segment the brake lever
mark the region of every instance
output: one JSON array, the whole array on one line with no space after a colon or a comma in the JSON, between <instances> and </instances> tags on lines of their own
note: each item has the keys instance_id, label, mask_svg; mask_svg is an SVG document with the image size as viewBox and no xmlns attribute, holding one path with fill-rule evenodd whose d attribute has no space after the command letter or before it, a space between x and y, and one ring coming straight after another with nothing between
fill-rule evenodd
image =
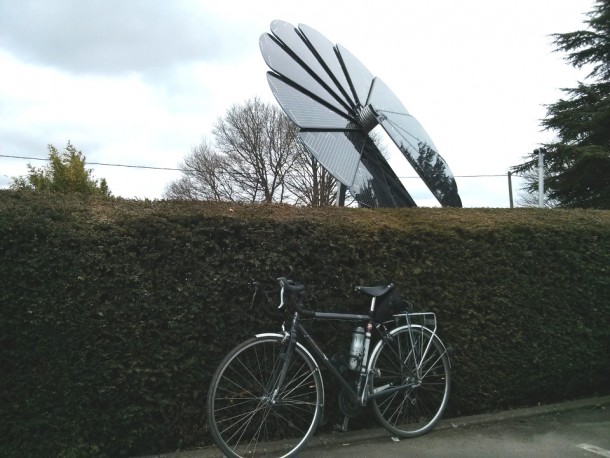
<instances>
[{"instance_id":1,"label":"brake lever","mask_svg":"<svg viewBox=\"0 0 610 458\"><path fill-rule=\"evenodd\" d=\"M279 304L278 309L280 309L285 305L284 302L284 285L285 284L281 283L280 301L280 306Z\"/></svg>"},{"instance_id":2,"label":"brake lever","mask_svg":"<svg viewBox=\"0 0 610 458\"><path fill-rule=\"evenodd\" d=\"M258 295L259 290L263 289L260 283L261 282L255 281L253 278L249 284L249 286L254 288L254 292L252 298L251 304L249 310L250 310L254 307L255 301Z\"/></svg>"}]
</instances>

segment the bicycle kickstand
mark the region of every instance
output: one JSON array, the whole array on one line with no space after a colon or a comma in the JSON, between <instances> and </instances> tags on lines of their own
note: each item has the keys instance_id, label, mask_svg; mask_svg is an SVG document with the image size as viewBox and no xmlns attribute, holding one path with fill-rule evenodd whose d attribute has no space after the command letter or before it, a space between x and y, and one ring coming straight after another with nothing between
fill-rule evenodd
<instances>
[{"instance_id":1,"label":"bicycle kickstand","mask_svg":"<svg viewBox=\"0 0 610 458\"><path fill-rule=\"evenodd\" d=\"M347 427L349 424L349 418L346 414L343 418L343 424L339 425L335 425L335 431L338 431L342 433L346 433L347 431Z\"/></svg>"}]
</instances>

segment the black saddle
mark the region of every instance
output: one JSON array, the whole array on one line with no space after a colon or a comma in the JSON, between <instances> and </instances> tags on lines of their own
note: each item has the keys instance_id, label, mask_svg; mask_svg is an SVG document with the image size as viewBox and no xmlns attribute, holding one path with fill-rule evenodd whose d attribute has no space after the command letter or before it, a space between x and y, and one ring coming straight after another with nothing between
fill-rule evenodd
<instances>
[{"instance_id":1,"label":"black saddle","mask_svg":"<svg viewBox=\"0 0 610 458\"><path fill-rule=\"evenodd\" d=\"M395 285L391 283L387 285L373 286L355 286L355 290L371 297L378 297L384 295L393 289Z\"/></svg>"}]
</instances>

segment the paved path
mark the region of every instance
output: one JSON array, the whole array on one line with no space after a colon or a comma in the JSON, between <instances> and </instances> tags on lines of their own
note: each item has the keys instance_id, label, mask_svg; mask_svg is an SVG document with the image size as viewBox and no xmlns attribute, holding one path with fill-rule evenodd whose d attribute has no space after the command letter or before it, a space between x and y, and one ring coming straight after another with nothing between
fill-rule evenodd
<instances>
[{"instance_id":1,"label":"paved path","mask_svg":"<svg viewBox=\"0 0 610 458\"><path fill-rule=\"evenodd\" d=\"M324 448L310 449L301 453L299 457L334 458L375 457L393 458L404 457L432 458L523 457L549 458L588 457L610 457L610 404L605 407L582 407L578 409L552 412L539 415L508 419L499 422L483 423L445 428L434 431L425 436L395 442L388 437L353 444L345 443Z\"/></svg>"},{"instance_id":2,"label":"paved path","mask_svg":"<svg viewBox=\"0 0 610 458\"><path fill-rule=\"evenodd\" d=\"M463 458L491 457L495 458L510 457L562 458L573 457L610 458L610 396L605 396L531 408L511 410L494 414L449 419L441 421L434 431L417 438L394 441L383 428L316 436L298 456L302 458L409 457L452 457ZM160 458L210 458L224 456L215 447L156 456Z\"/></svg>"}]
</instances>

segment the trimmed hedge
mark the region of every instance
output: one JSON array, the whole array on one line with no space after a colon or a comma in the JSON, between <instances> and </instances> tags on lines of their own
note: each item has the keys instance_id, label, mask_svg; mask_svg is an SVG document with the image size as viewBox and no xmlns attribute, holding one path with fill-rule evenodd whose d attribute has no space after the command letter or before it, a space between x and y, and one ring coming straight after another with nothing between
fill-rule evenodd
<instances>
[{"instance_id":1,"label":"trimmed hedge","mask_svg":"<svg viewBox=\"0 0 610 458\"><path fill-rule=\"evenodd\" d=\"M240 341L258 332L278 330L283 319L272 304L250 308L251 292L246 285L252 277L269 282L286 274L309 285L308 307L326 311L365 311L367 299L353 294L353 286L393 280L420 309L437 312L442 340L452 348L453 384L448 416L470 414L610 392L610 211L517 209L376 209L324 208L191 202L141 201L55 196L0 191L0 456L111 456L149 454L211 443L204 417L205 398L211 375L224 355ZM310 329L331 353L349 348L350 328L313 321ZM327 374L327 423L339 422L334 385Z\"/></svg>"}]
</instances>

